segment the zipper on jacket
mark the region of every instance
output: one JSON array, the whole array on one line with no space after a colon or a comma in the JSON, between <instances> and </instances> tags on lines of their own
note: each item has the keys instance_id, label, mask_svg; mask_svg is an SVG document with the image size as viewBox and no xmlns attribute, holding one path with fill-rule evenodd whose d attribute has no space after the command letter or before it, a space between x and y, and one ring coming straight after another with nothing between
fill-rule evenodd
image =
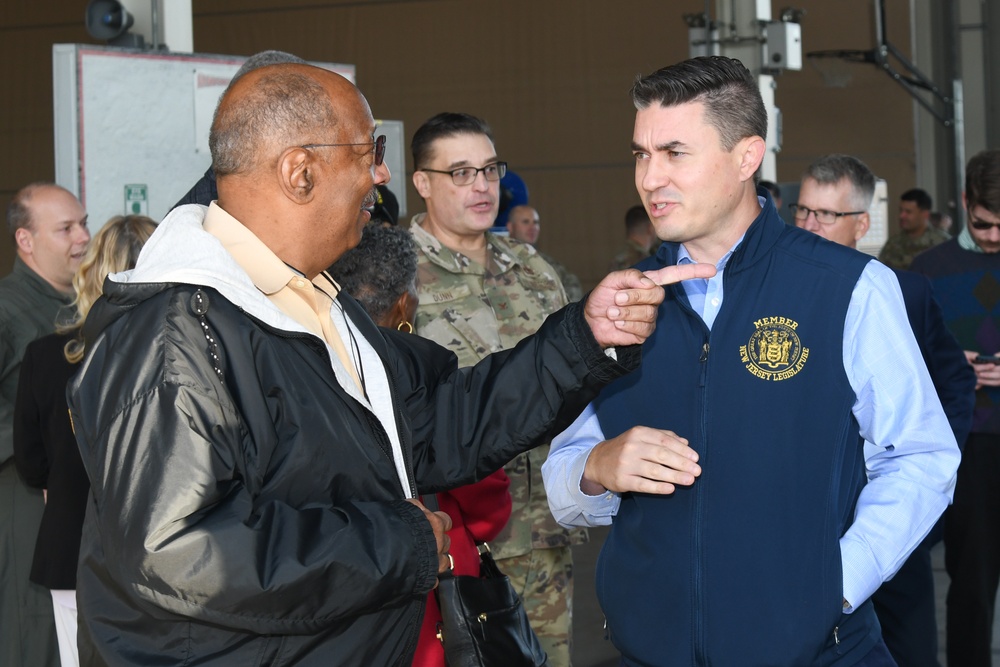
<instances>
[{"instance_id":1,"label":"zipper on jacket","mask_svg":"<svg viewBox=\"0 0 1000 667\"><path fill-rule=\"evenodd\" d=\"M696 484L695 489L693 532L694 558L693 587L694 617L693 630L694 654L697 664L708 664L708 645L709 639L706 634L703 611L705 607L704 598L704 547L703 542L704 496L700 486ZM707 453L708 445L708 413L707 398L708 364L711 332L699 316L698 322L703 326L704 338L699 359L700 419L701 442L704 452Z\"/></svg>"},{"instance_id":2,"label":"zipper on jacket","mask_svg":"<svg viewBox=\"0 0 1000 667\"><path fill-rule=\"evenodd\" d=\"M334 375L331 358L326 348L315 335L278 329L264 322L245 309L239 308L247 317L266 330L284 338L301 340L320 357ZM344 390L345 397L357 404L365 415L371 432L380 449L395 469L395 463L388 435L377 416ZM394 409L393 411L400 440L401 448L412 497L417 497L411 461L407 454L409 449L403 445L403 431L400 423L398 411ZM390 392L395 408L399 403L395 383L386 360L369 340L372 348L381 361L390 385Z\"/></svg>"}]
</instances>

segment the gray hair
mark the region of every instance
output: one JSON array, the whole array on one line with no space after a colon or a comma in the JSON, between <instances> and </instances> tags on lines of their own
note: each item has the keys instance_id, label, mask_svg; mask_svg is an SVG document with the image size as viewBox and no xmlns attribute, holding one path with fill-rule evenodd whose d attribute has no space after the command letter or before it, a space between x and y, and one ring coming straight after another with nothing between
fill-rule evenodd
<instances>
[{"instance_id":1,"label":"gray hair","mask_svg":"<svg viewBox=\"0 0 1000 667\"><path fill-rule=\"evenodd\" d=\"M855 209L867 211L871 205L875 189L876 179L872 171L859 159L853 156L844 154L828 154L811 163L803 174L803 178L809 178L822 185L835 185L845 178L851 186L851 197L852 205Z\"/></svg>"},{"instance_id":2,"label":"gray hair","mask_svg":"<svg viewBox=\"0 0 1000 667\"><path fill-rule=\"evenodd\" d=\"M250 91L237 103L225 105L221 102L216 110L209 138L213 169L217 177L250 172L258 165L262 153L277 145L285 147L311 142L323 141L325 134L337 126L337 118L326 89L312 78L299 72L289 72L285 67L275 67L273 71L264 74Z\"/></svg>"},{"instance_id":3,"label":"gray hair","mask_svg":"<svg viewBox=\"0 0 1000 667\"><path fill-rule=\"evenodd\" d=\"M305 60L297 56L283 51L275 50L266 50L255 54L247 58L235 74L230 82L230 86L246 74L259 68L277 64L293 63L302 64L308 64Z\"/></svg>"}]
</instances>

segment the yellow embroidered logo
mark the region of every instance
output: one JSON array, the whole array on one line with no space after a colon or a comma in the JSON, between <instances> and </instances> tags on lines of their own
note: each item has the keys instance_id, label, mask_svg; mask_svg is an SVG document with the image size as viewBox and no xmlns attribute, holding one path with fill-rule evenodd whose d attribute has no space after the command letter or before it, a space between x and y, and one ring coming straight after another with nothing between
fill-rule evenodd
<instances>
[{"instance_id":1,"label":"yellow embroidered logo","mask_svg":"<svg viewBox=\"0 0 1000 667\"><path fill-rule=\"evenodd\" d=\"M740 346L741 360L749 372L755 376L766 381L780 381L793 377L802 369L809 356L809 348L803 348L796 332L799 323L784 317L765 317L754 322L755 329L746 346Z\"/></svg>"}]
</instances>

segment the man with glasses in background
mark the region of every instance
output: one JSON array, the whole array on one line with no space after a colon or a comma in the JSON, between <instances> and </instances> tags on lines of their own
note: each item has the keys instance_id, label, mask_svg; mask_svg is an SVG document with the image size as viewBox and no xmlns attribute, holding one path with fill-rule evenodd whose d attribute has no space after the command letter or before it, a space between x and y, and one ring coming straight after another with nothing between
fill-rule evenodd
<instances>
[{"instance_id":1,"label":"man with glasses in background","mask_svg":"<svg viewBox=\"0 0 1000 667\"><path fill-rule=\"evenodd\" d=\"M963 200L969 221L958 236L915 257L911 269L930 278L947 323L976 374L976 395L971 434L965 443L952 506L947 510L944 533L946 568L951 580L947 597L947 654L949 667L977 667L991 665L991 635L994 605L1000 574L1000 470L1000 356L1000 247L1000 150L987 150L976 155L968 162Z\"/></svg>"},{"instance_id":2,"label":"man with glasses in background","mask_svg":"<svg viewBox=\"0 0 1000 667\"><path fill-rule=\"evenodd\" d=\"M931 549L942 537L937 525L918 546L891 579L883 583L872 597L886 645L900 667L938 667L938 639ZM875 191L876 177L861 160L849 155L831 154L820 158L811 164L803 175L797 203L790 206L798 226L836 243L853 248L870 228L869 209ZM956 338L947 330L940 307L933 297L931 286L926 278L913 272L894 269L903 297L909 323L957 442L964 443L971 426L974 395L975 377ZM900 528L899 524L886 527L890 531ZM865 452L877 451L870 447Z\"/></svg>"},{"instance_id":3,"label":"man with glasses in background","mask_svg":"<svg viewBox=\"0 0 1000 667\"><path fill-rule=\"evenodd\" d=\"M416 333L440 343L457 354L460 366L470 366L491 353L512 347L535 331L549 315L568 301L556 272L530 245L511 242L489 231L498 213L499 182L506 172L506 163L498 159L490 127L483 120L464 113L441 113L425 122L415 133L411 144L414 168L413 183L428 211L414 217L410 227L418 249ZM571 545L586 542L586 529L562 529L550 515L540 470L549 450L547 444L515 458L505 466L513 502L512 516L503 532L491 544L493 553L523 599L531 623L547 653L550 667L569 667L572 582Z\"/></svg>"}]
</instances>

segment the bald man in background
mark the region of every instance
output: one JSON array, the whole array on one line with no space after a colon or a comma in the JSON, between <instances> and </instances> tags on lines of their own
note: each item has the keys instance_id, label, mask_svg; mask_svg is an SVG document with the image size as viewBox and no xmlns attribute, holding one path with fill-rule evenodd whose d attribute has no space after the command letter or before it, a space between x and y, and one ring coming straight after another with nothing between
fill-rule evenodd
<instances>
[{"instance_id":1,"label":"bald man in background","mask_svg":"<svg viewBox=\"0 0 1000 667\"><path fill-rule=\"evenodd\" d=\"M556 260L550 255L537 249L537 241L540 234L540 219L538 211L530 205L519 205L512 208L508 213L507 229L510 238L526 243L534 247L539 256L549 263L558 274L569 301L578 301L583 297L583 291L579 278L568 270L564 265Z\"/></svg>"},{"instance_id":2,"label":"bald man in background","mask_svg":"<svg viewBox=\"0 0 1000 667\"><path fill-rule=\"evenodd\" d=\"M7 210L8 228L17 247L13 271L0 281L0 665L7 667L43 667L59 665L51 596L47 589L28 580L44 504L42 492L27 486L16 471L13 455L13 414L21 361L28 343L55 330L58 321L70 316L69 305L73 297L72 279L81 262L90 239L85 208L72 193L54 183L33 183L16 193Z\"/></svg>"}]
</instances>

